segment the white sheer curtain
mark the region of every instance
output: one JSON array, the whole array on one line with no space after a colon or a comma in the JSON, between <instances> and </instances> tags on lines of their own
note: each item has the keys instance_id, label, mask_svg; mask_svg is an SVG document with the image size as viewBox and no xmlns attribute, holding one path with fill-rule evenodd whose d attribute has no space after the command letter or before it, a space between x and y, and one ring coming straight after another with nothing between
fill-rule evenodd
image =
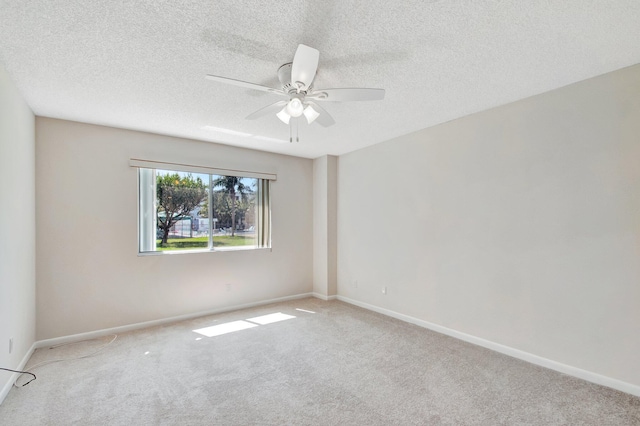
<instances>
[{"instance_id":1,"label":"white sheer curtain","mask_svg":"<svg viewBox=\"0 0 640 426\"><path fill-rule=\"evenodd\" d=\"M258 180L257 203L258 226L257 229L257 241L258 247L271 247L271 223L270 200L270 180L264 179Z\"/></svg>"},{"instance_id":2,"label":"white sheer curtain","mask_svg":"<svg viewBox=\"0 0 640 426\"><path fill-rule=\"evenodd\" d=\"M155 206L156 194L156 178L154 169L139 168L139 173L139 225L139 252L149 252L155 250L156 242L156 210Z\"/></svg>"}]
</instances>

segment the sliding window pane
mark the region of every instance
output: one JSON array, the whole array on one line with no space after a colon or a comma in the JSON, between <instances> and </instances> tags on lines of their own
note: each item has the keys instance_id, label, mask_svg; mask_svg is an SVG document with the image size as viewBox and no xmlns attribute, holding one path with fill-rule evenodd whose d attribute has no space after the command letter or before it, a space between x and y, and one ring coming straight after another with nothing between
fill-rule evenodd
<instances>
[{"instance_id":1,"label":"sliding window pane","mask_svg":"<svg viewBox=\"0 0 640 426\"><path fill-rule=\"evenodd\" d=\"M163 251L205 249L209 247L209 225L208 202L209 175L193 173L160 170L156 170L156 250Z\"/></svg>"},{"instance_id":2,"label":"sliding window pane","mask_svg":"<svg viewBox=\"0 0 640 426\"><path fill-rule=\"evenodd\" d=\"M213 245L215 249L231 249L246 246L257 247L257 213L256 198L258 186L258 179L229 176L212 175L213 227Z\"/></svg>"}]
</instances>

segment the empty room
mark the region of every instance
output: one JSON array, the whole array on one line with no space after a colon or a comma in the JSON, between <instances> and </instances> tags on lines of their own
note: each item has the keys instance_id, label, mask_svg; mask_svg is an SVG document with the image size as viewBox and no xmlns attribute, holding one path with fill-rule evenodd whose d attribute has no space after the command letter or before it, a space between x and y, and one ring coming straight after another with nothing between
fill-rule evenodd
<instances>
[{"instance_id":1,"label":"empty room","mask_svg":"<svg viewBox=\"0 0 640 426\"><path fill-rule=\"evenodd\" d=\"M0 13L0 424L5 425L640 425L640 3L636 0L467 1L148 1L130 2L1 0Z\"/></svg>"}]
</instances>

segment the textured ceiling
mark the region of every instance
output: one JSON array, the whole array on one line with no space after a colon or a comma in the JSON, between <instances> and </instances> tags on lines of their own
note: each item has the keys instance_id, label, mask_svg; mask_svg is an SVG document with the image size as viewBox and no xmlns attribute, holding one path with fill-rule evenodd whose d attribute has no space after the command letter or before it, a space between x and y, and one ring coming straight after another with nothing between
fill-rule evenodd
<instances>
[{"instance_id":1,"label":"textured ceiling","mask_svg":"<svg viewBox=\"0 0 640 426\"><path fill-rule=\"evenodd\" d=\"M33 110L38 115L217 142L311 158L327 154L338 155L426 127L543 92L640 62L640 0L443 1L383 0L236 1L186 0L101 1L71 0L50 1L0 0L0 65L6 69ZM205 80L208 73L277 87L276 71L281 64L291 61L299 42L320 50L319 70L314 84L316 88L367 87L387 89L384 101L322 104L338 123L327 129L316 124L299 126L300 142L288 144L289 128L272 115L251 122L243 117L280 98L271 94Z\"/></svg>"}]
</instances>

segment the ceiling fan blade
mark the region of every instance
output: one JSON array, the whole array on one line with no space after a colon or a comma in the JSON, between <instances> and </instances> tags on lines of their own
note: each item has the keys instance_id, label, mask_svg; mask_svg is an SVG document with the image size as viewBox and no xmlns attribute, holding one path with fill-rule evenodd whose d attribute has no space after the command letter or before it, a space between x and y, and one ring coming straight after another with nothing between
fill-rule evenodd
<instances>
[{"instance_id":1,"label":"ceiling fan blade","mask_svg":"<svg viewBox=\"0 0 640 426\"><path fill-rule=\"evenodd\" d=\"M313 102L308 102L309 105L312 105L315 110L321 114L314 121L318 123L324 127L328 127L334 125L335 121L327 111L323 108L317 104Z\"/></svg>"},{"instance_id":2,"label":"ceiling fan blade","mask_svg":"<svg viewBox=\"0 0 640 426\"><path fill-rule=\"evenodd\" d=\"M371 101L384 99L385 93L385 89L363 88L339 88L335 89L329 89L315 90L306 96L307 98L311 98L317 101L339 102L344 101Z\"/></svg>"},{"instance_id":3,"label":"ceiling fan blade","mask_svg":"<svg viewBox=\"0 0 640 426\"><path fill-rule=\"evenodd\" d=\"M246 119L251 120L255 119L271 114L276 113L280 110L286 105L287 105L287 101L279 101L262 108L247 116Z\"/></svg>"},{"instance_id":4,"label":"ceiling fan blade","mask_svg":"<svg viewBox=\"0 0 640 426\"><path fill-rule=\"evenodd\" d=\"M234 79L219 76L211 75L206 75L205 78L210 80L233 85L250 89L268 92L284 96L289 96L281 90L268 87L257 84Z\"/></svg>"},{"instance_id":5,"label":"ceiling fan blade","mask_svg":"<svg viewBox=\"0 0 640 426\"><path fill-rule=\"evenodd\" d=\"M306 89L310 87L314 79L317 70L319 59L319 51L306 45L300 44L297 49L293 60L291 72L291 82L294 87L297 87L297 83L300 83L304 86L300 89Z\"/></svg>"}]
</instances>

